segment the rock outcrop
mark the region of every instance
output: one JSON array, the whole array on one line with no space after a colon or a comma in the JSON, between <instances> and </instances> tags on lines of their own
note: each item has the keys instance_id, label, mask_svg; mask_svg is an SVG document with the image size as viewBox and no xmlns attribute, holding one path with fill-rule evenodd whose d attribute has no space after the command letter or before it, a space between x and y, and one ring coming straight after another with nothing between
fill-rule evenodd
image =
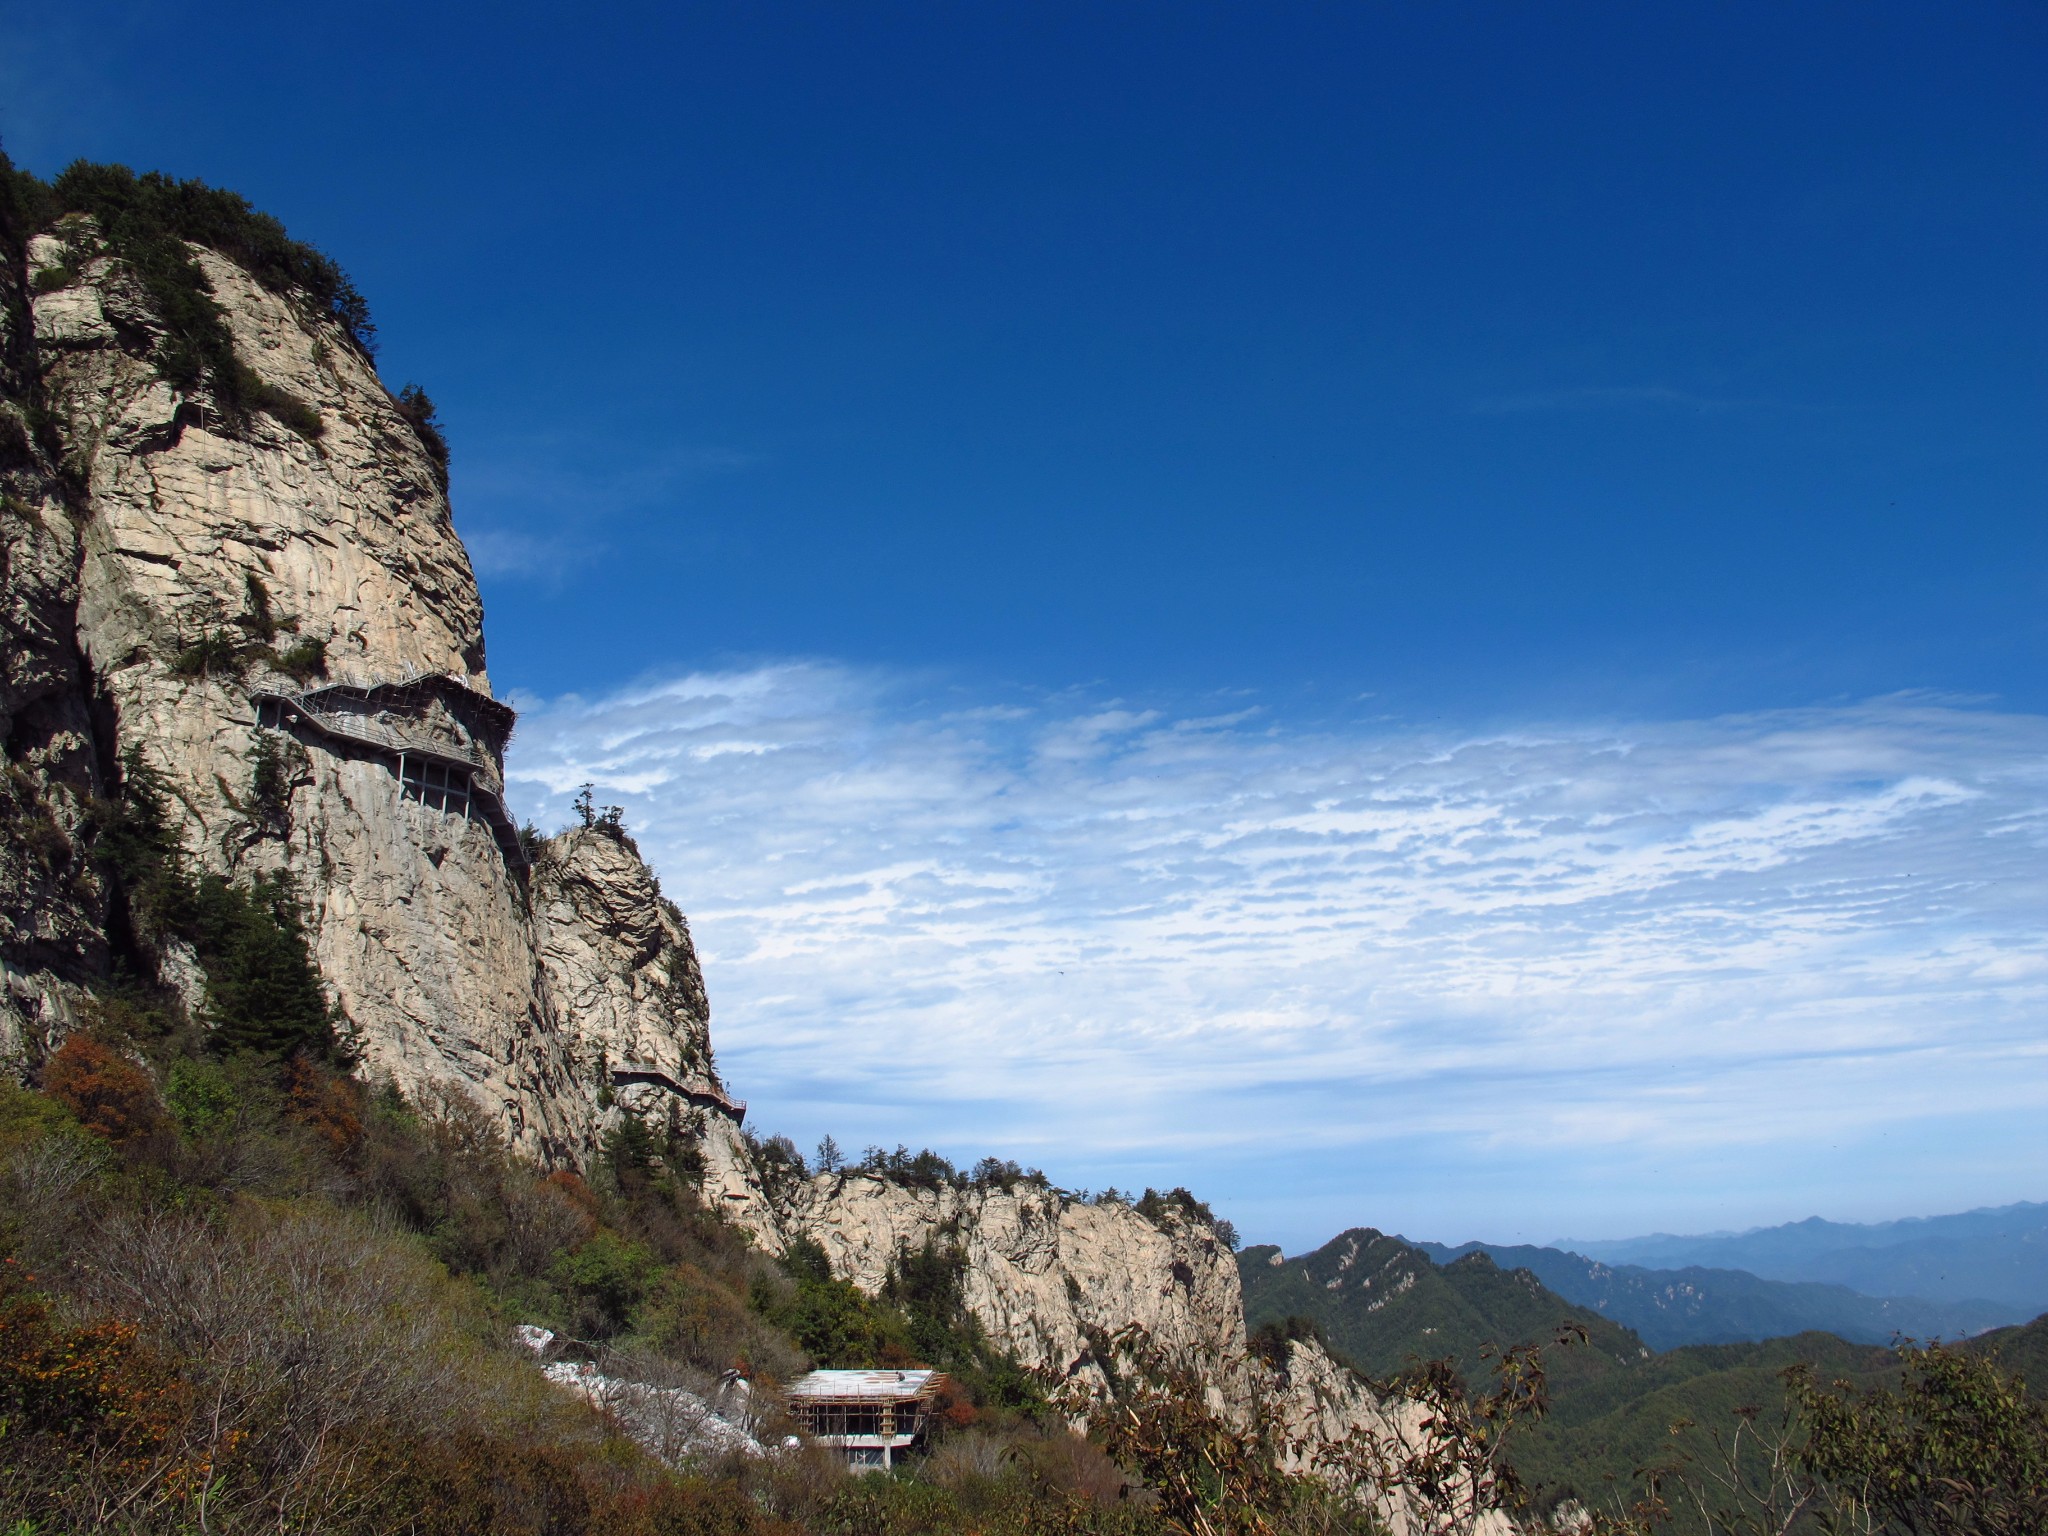
<instances>
[{"instance_id":1,"label":"rock outcrop","mask_svg":"<svg viewBox=\"0 0 2048 1536\"><path fill-rule=\"evenodd\" d=\"M1252 1364L1253 1387L1274 1424L1286 1470L1309 1475L1344 1475L1339 1469L1352 1460L1359 1436L1371 1436L1398 1454L1426 1453L1434 1446L1427 1409L1412 1401L1382 1401L1355 1373L1334 1359L1313 1339L1290 1342L1284 1360L1276 1365L1261 1360ZM1415 1536L1444 1526L1431 1518L1417 1496L1385 1491L1374 1500L1377 1517L1391 1536ZM1515 1536L1516 1524L1504 1511L1465 1511L1468 1521L1455 1527L1468 1536Z\"/></svg>"},{"instance_id":2,"label":"rock outcrop","mask_svg":"<svg viewBox=\"0 0 2048 1536\"><path fill-rule=\"evenodd\" d=\"M898 1254L933 1244L955 1249L964 1260L962 1300L996 1342L1033 1370L1096 1390L1105 1389L1116 1336L1135 1326L1172 1363L1199 1371L1214 1387L1218 1409L1245 1396L1235 1363L1245 1355L1243 1311L1234 1256L1208 1223L1170 1207L1155 1220L1114 1199L1094 1202L1032 1183L917 1187L870 1173L828 1173L772 1189L772 1215L782 1240L805 1236L822 1246L835 1273L871 1293L880 1291Z\"/></svg>"},{"instance_id":3,"label":"rock outcrop","mask_svg":"<svg viewBox=\"0 0 2048 1536\"><path fill-rule=\"evenodd\" d=\"M568 1073L557 1099L572 1122L595 1128L627 1112L669 1132L690 1131L704 1159L706 1196L731 1213L757 1212L754 1224L770 1251L779 1251L779 1232L767 1210L761 1178L740 1129L746 1106L729 1095L714 1066L706 988L686 920L624 835L596 826L569 830L549 841L534 862L529 879L533 927L547 1009L558 1022L558 1042Z\"/></svg>"},{"instance_id":4,"label":"rock outcrop","mask_svg":"<svg viewBox=\"0 0 2048 1536\"><path fill-rule=\"evenodd\" d=\"M324 428L314 440L262 413L227 431L219 402L172 389L153 363L165 333L138 281L110 254L76 255L94 246L91 227L75 220L66 239L40 234L28 248L30 276L65 270L74 280L33 300L43 393L82 483L77 641L105 717L103 756L134 750L171 786L186 848L202 864L233 875L294 871L310 904L316 958L362 1040L369 1068L404 1085L454 1081L507 1118L522 1141L568 1148L580 1128L560 1111L566 1066L553 1046L517 873L487 821L430 806L398 773L405 745L472 762L471 778L499 780L507 711L493 711L483 663L482 606L432 460L365 358L344 336L206 249L191 248L242 358L264 385L316 409ZM262 696L291 699L351 681L270 722L290 745L282 784L256 785Z\"/></svg>"}]
</instances>

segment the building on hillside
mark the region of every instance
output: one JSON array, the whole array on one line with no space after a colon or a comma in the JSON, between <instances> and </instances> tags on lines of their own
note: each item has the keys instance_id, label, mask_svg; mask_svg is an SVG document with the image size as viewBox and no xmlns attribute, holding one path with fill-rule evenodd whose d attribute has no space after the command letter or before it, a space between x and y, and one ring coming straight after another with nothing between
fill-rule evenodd
<instances>
[{"instance_id":1,"label":"building on hillside","mask_svg":"<svg viewBox=\"0 0 2048 1536\"><path fill-rule=\"evenodd\" d=\"M786 1389L789 1415L801 1431L818 1443L840 1450L853 1470L888 1469L900 1455L923 1439L936 1403L951 1384L941 1372L920 1370L816 1370L795 1380Z\"/></svg>"}]
</instances>

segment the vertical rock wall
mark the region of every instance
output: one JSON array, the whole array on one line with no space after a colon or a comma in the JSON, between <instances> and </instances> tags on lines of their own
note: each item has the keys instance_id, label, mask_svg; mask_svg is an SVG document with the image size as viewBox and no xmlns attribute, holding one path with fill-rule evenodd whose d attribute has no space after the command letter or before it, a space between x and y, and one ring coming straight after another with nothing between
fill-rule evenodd
<instances>
[{"instance_id":1,"label":"vertical rock wall","mask_svg":"<svg viewBox=\"0 0 2048 1536\"><path fill-rule=\"evenodd\" d=\"M5 747L5 779L0 781L0 1058L19 1053L26 1038L71 1027L84 986L107 970L106 895L83 852L87 807L101 787L84 661L76 637L81 549L64 482L41 418L38 358L28 282L29 230L16 227L14 211L0 206L0 745Z\"/></svg>"},{"instance_id":2,"label":"vertical rock wall","mask_svg":"<svg viewBox=\"0 0 2048 1536\"><path fill-rule=\"evenodd\" d=\"M317 409L325 429L311 439L264 413L229 431L217 401L172 389L152 360L163 330L137 280L106 254L79 261L81 225L30 242L28 272L73 275L32 300L42 389L82 488L76 635L113 749L138 751L172 788L186 848L201 865L232 875L292 871L309 904L316 956L363 1043L368 1068L406 1085L452 1080L508 1119L520 1141L567 1152L583 1130L561 1112L565 1069L542 991L520 882L488 824L406 799L391 756L301 730L285 749L286 791L265 803L254 780L260 739L255 698L344 679L385 686L426 675L487 699L480 599L433 462L366 360L332 321L312 318L211 251L193 247L242 358L264 384ZM501 745L431 694L370 713L387 736L424 740L495 766ZM220 638L243 645L268 640L273 657L231 663L204 654ZM312 644L325 651L320 669L280 665Z\"/></svg>"},{"instance_id":3,"label":"vertical rock wall","mask_svg":"<svg viewBox=\"0 0 2048 1536\"><path fill-rule=\"evenodd\" d=\"M557 1098L575 1124L598 1128L620 1113L632 1112L658 1128L693 1132L706 1163L706 1195L735 1216L746 1215L769 1251L779 1251L779 1236L740 1127L746 1106L731 1097L715 1069L704 980L684 916L661 892L653 874L624 836L595 827L571 829L550 840L532 868L532 917L546 999L556 1020L567 1076Z\"/></svg>"},{"instance_id":4,"label":"vertical rock wall","mask_svg":"<svg viewBox=\"0 0 2048 1536\"><path fill-rule=\"evenodd\" d=\"M686 1123L701 1136L714 1190L753 1207L761 1194L732 1101L714 1069L704 986L686 924L628 842L600 828L573 830L530 851L512 830L499 787L511 712L490 698L479 593L433 456L344 329L210 250L190 245L241 361L265 390L318 412L317 433L265 411L232 421L204 387L176 390L158 369L166 327L136 276L107 252L92 221L73 216L48 230L0 229L0 625L0 728L8 754L0 844L0 1053L32 1058L74 1025L84 991L108 978L109 896L89 859L88 810L132 751L163 779L188 858L230 878L288 872L306 903L315 958L362 1047L366 1071L408 1088L452 1084L503 1118L518 1144L550 1158L581 1161L621 1113ZM423 773L456 767L476 792L459 800L427 792ZM173 952L164 979L202 1005L199 976Z\"/></svg>"},{"instance_id":5,"label":"vertical rock wall","mask_svg":"<svg viewBox=\"0 0 2048 1536\"><path fill-rule=\"evenodd\" d=\"M899 1251L933 1244L954 1247L964 1256L963 1300L992 1338L1030 1368L1098 1390L1108 1386L1104 1368L1110 1339L1135 1324L1170 1361L1217 1378L1218 1362L1241 1360L1245 1353L1243 1310L1234 1255L1207 1224L1171 1210L1156 1222L1117 1201L1087 1203L1063 1192L1020 1182L1012 1187L914 1187L866 1173L832 1173L775 1192L774 1220L785 1240L800 1234L820 1243L837 1274L871 1293L880 1290ZM1217 1379L1218 1405L1244 1396L1244 1383Z\"/></svg>"}]
</instances>

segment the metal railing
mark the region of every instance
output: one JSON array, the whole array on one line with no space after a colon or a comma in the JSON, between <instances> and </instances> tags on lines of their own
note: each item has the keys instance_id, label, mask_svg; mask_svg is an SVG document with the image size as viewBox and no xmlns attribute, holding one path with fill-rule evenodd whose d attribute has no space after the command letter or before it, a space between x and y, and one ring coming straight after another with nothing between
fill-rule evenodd
<instances>
[{"instance_id":1,"label":"metal railing","mask_svg":"<svg viewBox=\"0 0 2048 1536\"><path fill-rule=\"evenodd\" d=\"M653 1063L628 1061L620 1063L611 1070L612 1085L616 1088L638 1082L653 1082L692 1103L720 1110L737 1124L743 1123L747 1110L747 1101L734 1100L718 1087L702 1089L686 1087Z\"/></svg>"},{"instance_id":2,"label":"metal railing","mask_svg":"<svg viewBox=\"0 0 2048 1536\"><path fill-rule=\"evenodd\" d=\"M404 683L361 684L349 679L297 694L258 689L251 696L258 708L258 724L264 724L264 705L276 707L280 725L287 714L303 722L316 733L394 757L403 788L405 762L411 757L456 766L470 775L472 805L478 808L511 868L524 868L528 862L492 759L480 751L431 737L404 732L386 723L350 712L321 709L309 701L333 689L346 688L366 692L408 687L428 678L459 687L438 674L422 674Z\"/></svg>"}]
</instances>

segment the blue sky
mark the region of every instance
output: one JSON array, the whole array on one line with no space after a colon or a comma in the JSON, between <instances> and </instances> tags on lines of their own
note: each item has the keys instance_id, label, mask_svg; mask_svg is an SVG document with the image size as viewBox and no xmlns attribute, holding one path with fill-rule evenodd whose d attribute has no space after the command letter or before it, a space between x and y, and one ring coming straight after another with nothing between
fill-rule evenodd
<instances>
[{"instance_id":1,"label":"blue sky","mask_svg":"<svg viewBox=\"0 0 2048 1536\"><path fill-rule=\"evenodd\" d=\"M0 141L44 174L77 155L158 167L239 189L348 266L377 311L387 377L429 387L454 440L456 514L484 579L494 679L528 707L512 768L534 814L558 821L582 776L622 803L704 943L726 1068L770 1127L1024 1156L1071 1184L1193 1182L1256 1235L1298 1246L1358 1221L1453 1241L1906 1213L2041 1196L2047 715L2048 16L2036 5L826 5L535 7L32 6L0 2Z\"/></svg>"}]
</instances>

